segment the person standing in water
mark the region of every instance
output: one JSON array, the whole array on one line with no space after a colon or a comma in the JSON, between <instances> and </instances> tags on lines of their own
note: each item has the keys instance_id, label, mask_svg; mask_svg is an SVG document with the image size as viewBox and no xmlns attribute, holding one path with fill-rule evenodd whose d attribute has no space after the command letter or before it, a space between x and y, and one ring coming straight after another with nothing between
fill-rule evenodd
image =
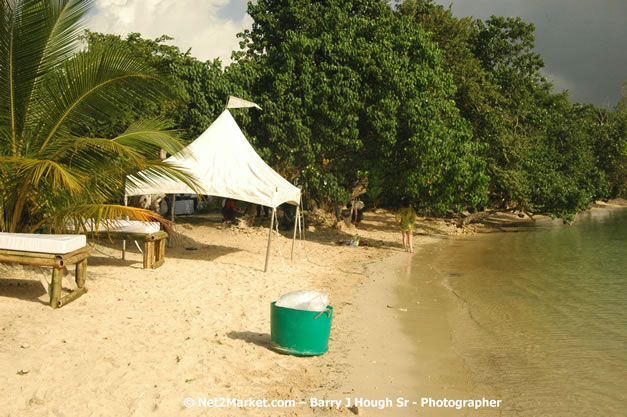
<instances>
[{"instance_id":1,"label":"person standing in water","mask_svg":"<svg viewBox=\"0 0 627 417\"><path fill-rule=\"evenodd\" d=\"M404 207L399 210L396 215L396 220L399 224L401 229L403 242L403 247L406 252L414 253L413 244L413 230L417 215L413 208L404 201Z\"/></svg>"}]
</instances>

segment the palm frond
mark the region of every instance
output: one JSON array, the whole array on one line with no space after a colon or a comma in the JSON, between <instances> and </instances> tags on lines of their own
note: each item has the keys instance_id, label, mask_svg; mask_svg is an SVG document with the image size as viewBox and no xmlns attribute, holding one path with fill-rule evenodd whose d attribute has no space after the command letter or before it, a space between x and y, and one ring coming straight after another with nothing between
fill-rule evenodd
<instances>
[{"instance_id":1,"label":"palm frond","mask_svg":"<svg viewBox=\"0 0 627 417\"><path fill-rule=\"evenodd\" d=\"M148 147L144 149L156 150L162 149L170 154L175 154L181 152L185 152L185 145L180 141L178 131L168 129L170 124L169 122L159 119L141 120L131 124L125 132L112 140L116 142L127 146Z\"/></svg>"},{"instance_id":2,"label":"palm frond","mask_svg":"<svg viewBox=\"0 0 627 417\"><path fill-rule=\"evenodd\" d=\"M47 80L39 105L40 126L38 135L33 139L39 140L41 150L45 149L51 141L58 137L61 127L81 122L85 117L107 119L125 110L128 103L132 103L141 100L152 100L165 95L164 84L160 86L161 79L152 67L124 51L115 50L108 45L82 52L64 65L63 71L59 71Z\"/></svg>"},{"instance_id":3,"label":"palm frond","mask_svg":"<svg viewBox=\"0 0 627 417\"><path fill-rule=\"evenodd\" d=\"M22 158L15 160L16 171L24 183L28 183L38 187L42 179L48 180L53 188L63 187L72 193L80 192L86 178L84 174L71 169L55 161L49 160Z\"/></svg>"},{"instance_id":4,"label":"palm frond","mask_svg":"<svg viewBox=\"0 0 627 417\"><path fill-rule=\"evenodd\" d=\"M111 204L78 204L64 210L59 210L49 217L43 220L35 227L34 231L43 225L47 225L50 231L57 233L84 233L97 232L103 229L108 230L115 226L116 221L128 218L144 222L158 222L164 225L167 231L171 228L171 222L156 213L152 211L140 208ZM94 224L94 228L88 227Z\"/></svg>"},{"instance_id":5,"label":"palm frond","mask_svg":"<svg viewBox=\"0 0 627 417\"><path fill-rule=\"evenodd\" d=\"M2 0L2 30L0 34L0 88L2 123L8 125L11 133L10 138L12 154L19 154L21 142L38 92L38 88L46 74L55 68L70 56L77 44L77 34L81 29L80 22L90 5L92 0Z\"/></svg>"},{"instance_id":6,"label":"palm frond","mask_svg":"<svg viewBox=\"0 0 627 417\"><path fill-rule=\"evenodd\" d=\"M184 149L176 132L170 130L163 120L134 122L124 133L114 138L94 138L80 137L91 130L83 128L86 121L128 120L128 113L137 103L173 96L159 74L144 61L139 60L128 52L113 48L111 44L101 44L75 54L82 19L93 2L89 0L0 0L0 230L12 232L36 229L44 224L55 224L65 217L109 219L127 215L133 218L161 220L152 213L110 204L121 200L127 175L147 172L148 180L166 178L184 183L194 189L198 188L194 177L182 169L156 159L160 148L174 155Z\"/></svg>"},{"instance_id":7,"label":"palm frond","mask_svg":"<svg viewBox=\"0 0 627 417\"><path fill-rule=\"evenodd\" d=\"M183 168L171 163L159 160L148 161L149 167L140 172L130 173L127 177L127 181L131 186L140 188L142 184L146 184L157 185L161 184L163 180L172 180L186 185L197 194L205 194L198 178Z\"/></svg>"},{"instance_id":8,"label":"palm frond","mask_svg":"<svg viewBox=\"0 0 627 417\"><path fill-rule=\"evenodd\" d=\"M51 155L50 159L56 160L63 159L67 159L71 161L79 161L82 153L89 159L84 167L87 169L93 169L94 160L105 158L119 158L128 159L138 164L144 159L144 155L141 149L130 146L105 138L97 138L80 137L63 140L58 140L53 145L48 148L46 153ZM81 166L75 162L73 166Z\"/></svg>"},{"instance_id":9,"label":"palm frond","mask_svg":"<svg viewBox=\"0 0 627 417\"><path fill-rule=\"evenodd\" d=\"M47 14L47 18L45 19L46 27L41 29L43 32L48 34L41 63L39 70L39 75L47 73L50 69L54 69L71 57L76 50L78 43L79 36L84 28L82 19L91 7L94 2L93 0L54 0L52 1L45 1L48 7Z\"/></svg>"}]
</instances>

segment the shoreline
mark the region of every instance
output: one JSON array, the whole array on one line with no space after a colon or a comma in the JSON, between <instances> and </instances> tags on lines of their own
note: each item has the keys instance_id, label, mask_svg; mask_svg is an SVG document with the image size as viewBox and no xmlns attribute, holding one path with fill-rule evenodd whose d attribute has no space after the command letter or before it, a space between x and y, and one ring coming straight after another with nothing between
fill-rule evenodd
<instances>
[{"instance_id":1,"label":"shoreline","mask_svg":"<svg viewBox=\"0 0 627 417\"><path fill-rule=\"evenodd\" d=\"M360 302L350 318L356 336L353 341L361 345L349 357L353 370L343 385L343 393L370 399L398 398L419 399L423 397L465 399L481 397L498 399L498 392L491 387L474 385L464 360L455 350L451 326L469 313L461 301L453 294L442 277L435 274L410 284L411 270L424 254L425 249L438 245L438 239L431 235L417 235L415 242L416 253L409 257L404 252L393 255L368 269L369 278L359 290L358 297ZM485 224L474 225L472 234L517 232L536 223L528 218L522 220L511 214L499 214ZM394 407L376 411L376 415L413 416L444 416L451 410L413 407L400 408ZM606 203L598 202L589 210L578 215L599 215L603 211L627 208L624 199ZM472 415L473 410L455 410L455 416ZM483 409L483 415L499 415L499 409ZM364 320L364 315L372 311L376 312L372 320ZM537 220L540 224L552 219L538 216ZM461 234L449 232L445 238L454 238ZM365 407L362 413L371 414L375 411ZM423 219L427 223L435 220ZM386 353L392 358L384 358Z\"/></svg>"},{"instance_id":2,"label":"shoreline","mask_svg":"<svg viewBox=\"0 0 627 417\"><path fill-rule=\"evenodd\" d=\"M401 315L406 314L400 306L397 291L400 276L399 269L411 258L411 254L403 252L391 256L379 263L368 268L368 278L364 285L360 287L355 298L360 300L347 318L351 325L351 335L345 335L343 345L351 346L347 359L351 368L348 376L342 384L342 398L350 398L355 412L362 414L372 414L372 410L357 403L358 399L376 402L389 398L396 402L397 398L412 398L416 390L414 377L416 364L417 352L413 342L403 330ZM405 410L394 407L376 411L376 415L386 415L403 416L414 415Z\"/></svg>"},{"instance_id":3,"label":"shoreline","mask_svg":"<svg viewBox=\"0 0 627 417\"><path fill-rule=\"evenodd\" d=\"M392 405L381 409L370 406L361 407L352 411L365 415L400 416L441 416L451 412L447 409L423 408L420 404L423 398L440 399L469 399L476 398L471 380L462 358L457 355L454 348L449 320L459 307L453 296L437 278L426 276L417 282L411 279L416 260L425 249L439 244L438 239L424 236L414 243L416 251L413 255L404 253L391 256L369 269L369 278L358 292L360 303L348 318L352 323L353 335L352 342L353 347L348 359L352 370L342 386L342 393L348 398L362 398L370 405L376 401L392 400ZM468 410L455 410L455 416L468 416Z\"/></svg>"}]
</instances>

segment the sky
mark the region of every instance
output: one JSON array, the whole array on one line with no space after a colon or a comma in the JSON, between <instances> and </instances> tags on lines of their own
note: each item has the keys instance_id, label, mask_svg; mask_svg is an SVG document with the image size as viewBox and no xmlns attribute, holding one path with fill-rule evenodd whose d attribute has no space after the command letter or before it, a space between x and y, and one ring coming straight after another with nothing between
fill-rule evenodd
<instances>
[{"instance_id":1,"label":"sky","mask_svg":"<svg viewBox=\"0 0 627 417\"><path fill-rule=\"evenodd\" d=\"M252 26L252 18L246 13L248 0L95 0L95 6L88 17L87 28L94 31L124 35L133 32L137 32L147 39L154 39L165 34L175 39L169 43L177 46L184 52L191 48L191 54L203 61L220 58L225 65L230 62L231 52L239 49L239 40L235 35Z\"/></svg>"},{"instance_id":2,"label":"sky","mask_svg":"<svg viewBox=\"0 0 627 417\"><path fill-rule=\"evenodd\" d=\"M505 16L520 16L523 20L534 24L536 29L536 52L540 53L545 62L544 75L554 83L556 93L568 89L573 100L612 108L621 97L621 85L627 78L627 0L434 0L447 7L452 4L453 13L457 16L470 16L486 20L490 15ZM231 51L239 49L239 40L235 35L251 27L252 19L246 14L247 0L96 0L94 9L90 14L87 27L95 31L124 35L130 32L140 32L144 38L154 38L166 34L174 38L171 43L180 47L183 52L192 47L191 54L204 61L220 57L224 65L230 62Z\"/></svg>"}]
</instances>

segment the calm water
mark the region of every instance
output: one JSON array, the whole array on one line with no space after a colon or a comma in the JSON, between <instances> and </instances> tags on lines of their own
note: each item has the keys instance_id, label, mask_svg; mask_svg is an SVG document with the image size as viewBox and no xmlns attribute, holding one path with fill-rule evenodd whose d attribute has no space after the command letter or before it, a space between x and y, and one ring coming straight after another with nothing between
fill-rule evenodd
<instances>
[{"instance_id":1,"label":"calm water","mask_svg":"<svg viewBox=\"0 0 627 417\"><path fill-rule=\"evenodd\" d=\"M573 226L547 221L516 233L497 233L452 240L428 247L414 258L412 276L429 273L450 291L457 306L448 317L455 351L463 360L476 392L481 393L484 389L497 394L503 401L502 416L627 416L627 210L600 210L580 215Z\"/></svg>"}]
</instances>

